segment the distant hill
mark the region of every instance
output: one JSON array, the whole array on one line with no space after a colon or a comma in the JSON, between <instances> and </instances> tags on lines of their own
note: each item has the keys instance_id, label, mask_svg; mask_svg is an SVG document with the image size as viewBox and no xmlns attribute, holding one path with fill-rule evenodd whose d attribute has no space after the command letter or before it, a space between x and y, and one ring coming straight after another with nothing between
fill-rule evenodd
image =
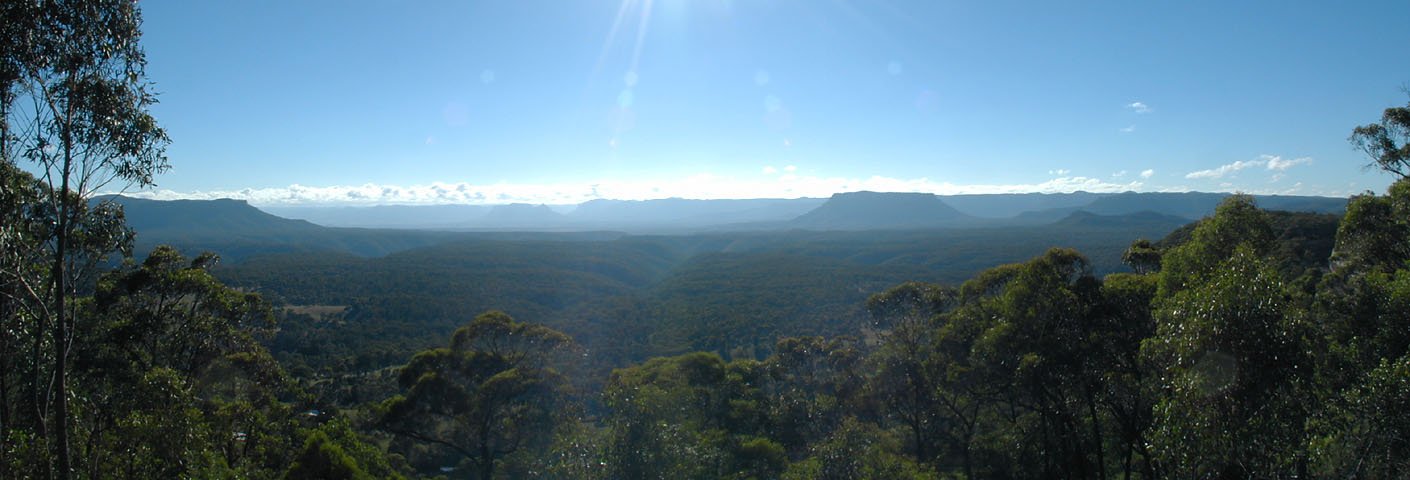
<instances>
[{"instance_id":1,"label":"distant hill","mask_svg":"<svg viewBox=\"0 0 1410 480\"><path fill-rule=\"evenodd\" d=\"M1340 216L1345 213L1348 200L1344 198L1305 196L1259 195L1254 198L1259 207L1268 210L1295 212L1332 214Z\"/></svg>"},{"instance_id":2,"label":"distant hill","mask_svg":"<svg viewBox=\"0 0 1410 480\"><path fill-rule=\"evenodd\" d=\"M191 254L203 251L214 251L229 260L237 260L252 255L279 252L303 252L336 251L362 256L381 256L389 253L437 244L453 238L453 234L429 231L385 230L322 227L304 220L293 220L272 215L250 206L246 201L229 199L160 201L117 196L99 198L121 204L129 227L136 231L135 252L140 256L159 244L172 245Z\"/></svg>"},{"instance_id":3,"label":"distant hill","mask_svg":"<svg viewBox=\"0 0 1410 480\"><path fill-rule=\"evenodd\" d=\"M294 220L273 215L250 206L246 201L229 199L160 201L119 196L104 196L96 201L111 201L122 205L129 227L140 232L157 233L175 233L185 235L202 232L289 233L318 231L322 227L303 220Z\"/></svg>"},{"instance_id":4,"label":"distant hill","mask_svg":"<svg viewBox=\"0 0 1410 480\"><path fill-rule=\"evenodd\" d=\"M312 222L275 216L236 199L160 201L125 197L105 197L124 205L130 225L138 232L137 249L142 252L157 244L169 244L189 250L213 250L232 260L256 254L297 251L336 251L371 257L463 238L514 240L602 240L630 234L689 235L700 233L761 232L795 229L822 231L961 229L1054 225L1068 230L1084 228L1175 228L1171 219L1151 215L1175 216L1191 221L1208 215L1227 194L1217 193L1019 194L942 197L923 193L854 192L835 195L828 199L805 199L590 201L565 214L550 206L521 204L490 207L466 205L359 207L279 209L273 211L304 211L306 218L332 219L345 214L344 220L416 226L419 230L326 227ZM1256 195L1257 204L1266 209L1339 214L1345 209L1346 198ZM971 211L999 212L1041 205L1065 205L1003 218L975 217L951 206L945 199L966 204ZM734 236L720 250L735 250L758 240L747 236ZM1072 217L1076 211L1096 215ZM1091 198L1089 205L1070 205ZM984 208L985 198L995 203Z\"/></svg>"},{"instance_id":5,"label":"distant hill","mask_svg":"<svg viewBox=\"0 0 1410 480\"><path fill-rule=\"evenodd\" d=\"M923 193L886 193L862 191L836 194L820 206L788 223L789 227L823 230L850 230L928 228L954 226L971 223L973 219L948 205L933 194Z\"/></svg>"},{"instance_id":6,"label":"distant hill","mask_svg":"<svg viewBox=\"0 0 1410 480\"><path fill-rule=\"evenodd\" d=\"M1126 192L1099 198L1080 209L1090 212L1105 215L1116 215L1148 211L1178 216L1193 220L1212 214L1219 203L1232 194L1226 193L1183 192L1150 192L1144 193ZM1270 210L1296 211L1316 213L1343 213L1347 200L1343 198L1322 197L1254 195L1255 200L1259 207Z\"/></svg>"},{"instance_id":7,"label":"distant hill","mask_svg":"<svg viewBox=\"0 0 1410 480\"><path fill-rule=\"evenodd\" d=\"M971 227L1041 225L1059 221L1079 210L1101 215L1124 215L1146 211L1195 220L1211 214L1218 203L1231 194L1198 192L1096 193L1079 191L1068 193L979 194L945 195L857 192L827 198L706 200L674 198L647 200L592 200L576 205L402 205L359 207L262 207L264 211L286 218L303 219L322 226L491 231L615 231L663 234L801 228L818 230L837 229ZM1256 195L1260 207L1276 210L1340 214L1345 208L1346 199L1329 197ZM866 202L891 202L869 211ZM831 202L827 209L811 212ZM932 198L944 205L937 208Z\"/></svg>"},{"instance_id":8,"label":"distant hill","mask_svg":"<svg viewBox=\"0 0 1410 480\"><path fill-rule=\"evenodd\" d=\"M1178 217L1190 222L1212 214L1219 203L1232 194L1226 193L1182 192L1125 192L1116 194L1096 194L1090 203L1083 205L1074 205L1024 212L1007 219L1009 224L1022 225L1036 225L1062 221L1077 211L1107 216L1129 215L1145 212ZM1347 200L1343 198L1303 196L1254 195L1256 203L1263 209L1312 213L1340 214L1344 212Z\"/></svg>"},{"instance_id":9,"label":"distant hill","mask_svg":"<svg viewBox=\"0 0 1410 480\"><path fill-rule=\"evenodd\" d=\"M669 198L648 200L619 200L597 199L574 205L547 206L547 212L533 205L394 205L349 207L267 206L260 209L285 218L306 220L322 226L347 227L459 230L499 230L516 228L535 230L623 230L637 232L676 232L726 227L731 225L788 221L826 202L826 198L710 200Z\"/></svg>"},{"instance_id":10,"label":"distant hill","mask_svg":"<svg viewBox=\"0 0 1410 480\"><path fill-rule=\"evenodd\" d=\"M1147 227L1175 229L1188 223L1188 220L1182 217L1147 211L1120 215L1100 215L1080 210L1071 213L1061 220L1057 221L1055 225L1072 228L1128 228Z\"/></svg>"},{"instance_id":11,"label":"distant hill","mask_svg":"<svg viewBox=\"0 0 1410 480\"><path fill-rule=\"evenodd\" d=\"M1080 207L1090 204L1100 198L1112 194L1107 194L1080 191L1069 193L984 194L945 195L940 196L941 200L965 214L977 217L990 218L1010 218L1028 212L1032 212Z\"/></svg>"},{"instance_id":12,"label":"distant hill","mask_svg":"<svg viewBox=\"0 0 1410 480\"><path fill-rule=\"evenodd\" d=\"M700 227L752 222L777 222L790 220L811 210L824 203L826 199L808 198L786 199L701 200L693 199L670 198L654 200L592 200L581 204L567 215L578 224L628 228L652 225L683 227L695 226Z\"/></svg>"},{"instance_id":13,"label":"distant hill","mask_svg":"<svg viewBox=\"0 0 1410 480\"><path fill-rule=\"evenodd\" d=\"M567 219L564 215L557 212L545 205L535 205L520 203L494 206L487 214L472 225L473 227L488 228L513 228L540 229L560 227Z\"/></svg>"},{"instance_id":14,"label":"distant hill","mask_svg":"<svg viewBox=\"0 0 1410 480\"><path fill-rule=\"evenodd\" d=\"M484 217L493 207L482 205L380 205L374 206L331 207L283 206L259 207L263 211L286 218L307 220L318 225L334 227L399 228L463 228Z\"/></svg>"}]
</instances>

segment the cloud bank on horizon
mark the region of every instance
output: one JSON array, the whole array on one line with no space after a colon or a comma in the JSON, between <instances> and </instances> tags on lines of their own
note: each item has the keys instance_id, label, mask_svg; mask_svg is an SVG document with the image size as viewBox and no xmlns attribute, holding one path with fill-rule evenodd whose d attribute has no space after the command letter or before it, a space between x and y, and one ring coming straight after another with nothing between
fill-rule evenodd
<instances>
[{"instance_id":1,"label":"cloud bank on horizon","mask_svg":"<svg viewBox=\"0 0 1410 480\"><path fill-rule=\"evenodd\" d=\"M827 197L840 192L865 191L931 193L939 195L1029 193L1068 193L1078 191L1113 193L1129 191L1190 191L1186 186L1158 187L1147 184L1155 170L1148 169L1141 172L1139 181L1118 182L1083 176L1063 176L1037 183L1017 184L959 184L926 178L906 179L877 176L859 179L805 175L787 173L763 179L745 179L704 173L667 181L633 181L611 180L583 184L475 183L435 183L409 186L369 183L358 185L309 186L296 184L285 187L198 191L155 190L123 193L128 196L159 200L232 198L263 206L338 206L471 204L486 205L518 203L562 205L575 204L597 199L640 200L671 198L702 199L722 199ZM1305 192L1299 183L1290 188L1243 191L1258 194L1313 194L1343 196L1346 192ZM790 169L773 169L779 173L795 171Z\"/></svg>"}]
</instances>

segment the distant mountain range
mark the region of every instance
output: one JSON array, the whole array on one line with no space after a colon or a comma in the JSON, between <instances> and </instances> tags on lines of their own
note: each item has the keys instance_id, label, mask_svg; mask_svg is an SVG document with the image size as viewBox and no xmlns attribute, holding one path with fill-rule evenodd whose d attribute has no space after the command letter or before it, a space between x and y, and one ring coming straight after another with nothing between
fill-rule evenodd
<instances>
[{"instance_id":1,"label":"distant mountain range","mask_svg":"<svg viewBox=\"0 0 1410 480\"><path fill-rule=\"evenodd\" d=\"M811 198L787 199L703 200L669 198L643 201L598 199L575 205L557 206L516 204L495 206L465 205L343 207L262 207L265 211L282 217L302 219L329 227L403 228L461 230L472 229L495 230L527 228L546 231L605 229L640 231L678 231L747 223L787 221L816 208L827 200Z\"/></svg>"},{"instance_id":2,"label":"distant mountain range","mask_svg":"<svg viewBox=\"0 0 1410 480\"><path fill-rule=\"evenodd\" d=\"M424 206L330 207L267 207L263 210L285 218L301 219L324 226L420 229L497 231L516 230L551 231L613 230L637 233L681 233L711 231L793 229L840 230L938 228L1015 225L1041 225L1059 221L1078 211L1107 216L1147 212L1193 220L1206 216L1229 194L1193 192L1175 193L1157 192L957 195L941 196L923 193L854 192L837 194L829 198L718 200L663 199L638 201L594 200L580 204L554 206L521 204L490 206L452 205ZM1271 195L1254 197L1264 209L1321 213L1343 213L1346 202L1345 198Z\"/></svg>"},{"instance_id":3,"label":"distant mountain range","mask_svg":"<svg viewBox=\"0 0 1410 480\"><path fill-rule=\"evenodd\" d=\"M676 199L638 201L596 200L572 207L519 204L494 206L409 206L258 209L239 199L159 201L124 197L108 197L124 206L129 225L138 232L138 249L142 252L161 242L192 250L214 250L233 260L261 253L300 251L338 251L361 256L377 256L467 238L507 240L609 240L632 234L687 234L737 232L931 230L1051 226L1068 230L1086 228L1138 228L1168 231L1209 214L1227 194L1207 193L1144 193L1094 194L1090 193L939 196L922 193L851 192L825 199L686 200ZM1257 202L1266 209L1341 214L1347 199L1322 197L1256 196ZM304 219L286 218L272 213L303 214ZM338 225L390 226L396 228L353 228Z\"/></svg>"},{"instance_id":4,"label":"distant mountain range","mask_svg":"<svg viewBox=\"0 0 1410 480\"><path fill-rule=\"evenodd\" d=\"M158 244L168 244L193 253L208 250L217 252L228 259L237 259L257 254L310 251L339 251L361 256L380 256L399 251L443 243L450 239L463 236L441 231L344 228L325 227L302 220L284 218L256 209L243 200L192 200L160 201L117 196L99 198L95 201L113 201L123 206L127 225L137 232L135 248L140 255Z\"/></svg>"}]
</instances>

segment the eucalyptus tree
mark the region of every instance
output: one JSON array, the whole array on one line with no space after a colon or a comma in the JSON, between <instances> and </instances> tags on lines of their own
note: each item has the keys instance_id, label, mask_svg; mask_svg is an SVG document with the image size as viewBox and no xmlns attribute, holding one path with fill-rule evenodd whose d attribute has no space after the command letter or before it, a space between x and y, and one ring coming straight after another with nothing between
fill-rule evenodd
<instances>
[{"instance_id":1,"label":"eucalyptus tree","mask_svg":"<svg viewBox=\"0 0 1410 480\"><path fill-rule=\"evenodd\" d=\"M155 175L169 168L164 152L169 137L147 110L157 101L145 74L146 59L140 43L141 13L135 2L128 0L52 0L41 2L5 2L3 35L14 40L4 53L5 156L27 160L45 186L45 202L51 207L54 229L45 243L50 252L48 329L50 336L52 371L52 443L58 478L71 477L69 445L70 419L67 370L74 326L70 300L85 259L75 257L87 204L100 190L152 185Z\"/></svg>"},{"instance_id":2,"label":"eucalyptus tree","mask_svg":"<svg viewBox=\"0 0 1410 480\"><path fill-rule=\"evenodd\" d=\"M568 336L548 327L518 322L504 312L492 311L480 315L454 332L449 346L419 352L400 370L399 384L406 391L379 405L379 427L387 432L450 451L469 462L478 479L491 479L502 459L522 451L546 446L555 432L573 411L567 378L556 368L573 343Z\"/></svg>"},{"instance_id":3,"label":"eucalyptus tree","mask_svg":"<svg viewBox=\"0 0 1410 480\"><path fill-rule=\"evenodd\" d=\"M1089 260L1074 250L1053 248L1002 276L1006 278L996 295L979 298L961 309L967 316L984 323L972 346L972 366L1004 406L1002 429L1006 431L1003 441L1025 446L1005 452L1012 463L1030 466L1035 471L1018 473L1054 476L1060 471L1079 478L1106 478L1103 416L1098 401L1103 367L1097 339L1105 326L1096 312L1101 302L1100 281L1092 276ZM989 290L975 286L966 285L966 291Z\"/></svg>"},{"instance_id":4,"label":"eucalyptus tree","mask_svg":"<svg viewBox=\"0 0 1410 480\"><path fill-rule=\"evenodd\" d=\"M908 282L869 297L865 304L881 342L880 348L870 357L876 372L870 379L870 392L881 399L886 415L899 421L908 430L910 447L917 462L928 463L934 461L937 430L945 427L940 408L939 390L940 374L935 368L936 316L952 307L958 294L954 289L920 282Z\"/></svg>"},{"instance_id":5,"label":"eucalyptus tree","mask_svg":"<svg viewBox=\"0 0 1410 480\"><path fill-rule=\"evenodd\" d=\"M1385 109L1380 122L1356 127L1349 139L1354 146L1368 155L1373 160L1366 168L1376 167L1402 178L1410 178L1410 103L1405 107L1393 107Z\"/></svg>"},{"instance_id":6,"label":"eucalyptus tree","mask_svg":"<svg viewBox=\"0 0 1410 480\"><path fill-rule=\"evenodd\" d=\"M47 256L38 239L48 236L49 224L40 212L41 189L32 176L7 162L0 162L0 440L7 444L32 443L22 440L38 433L44 422L43 382L39 373L43 367L44 335L38 329L40 320L46 317L48 305L43 296ZM23 471L17 462L33 465L42 463L42 450L27 448L27 458L16 458L17 449L0 448L0 470L9 470L18 474Z\"/></svg>"},{"instance_id":7,"label":"eucalyptus tree","mask_svg":"<svg viewBox=\"0 0 1410 480\"><path fill-rule=\"evenodd\" d=\"M1138 239L1132 243L1123 253L1121 261L1131 267L1136 273L1141 274L1152 273L1158 271L1161 263L1161 258L1159 250L1155 248L1149 240L1145 239Z\"/></svg>"},{"instance_id":8,"label":"eucalyptus tree","mask_svg":"<svg viewBox=\"0 0 1410 480\"><path fill-rule=\"evenodd\" d=\"M1286 286L1268 256L1273 242L1266 216L1245 195L1226 198L1214 215L1198 224L1189 242L1173 249L1165 256L1154 312L1156 331L1142 343L1142 357L1156 381L1160 397L1154 407L1150 441L1159 472L1179 478L1244 477L1251 475L1298 476L1306 463L1303 425L1310 410L1305 399L1311 365L1304 316L1289 300Z\"/></svg>"},{"instance_id":9,"label":"eucalyptus tree","mask_svg":"<svg viewBox=\"0 0 1410 480\"><path fill-rule=\"evenodd\" d=\"M1352 198L1338 229L1329 273L1321 279L1313 309L1322 342L1317 367L1317 397L1324 408L1312 423L1309 447L1315 474L1331 477L1358 478L1395 478L1410 470L1410 463L1404 460L1410 426L1410 386L1405 381L1410 370L1410 277L1410 177L1392 183L1386 195L1363 194Z\"/></svg>"}]
</instances>

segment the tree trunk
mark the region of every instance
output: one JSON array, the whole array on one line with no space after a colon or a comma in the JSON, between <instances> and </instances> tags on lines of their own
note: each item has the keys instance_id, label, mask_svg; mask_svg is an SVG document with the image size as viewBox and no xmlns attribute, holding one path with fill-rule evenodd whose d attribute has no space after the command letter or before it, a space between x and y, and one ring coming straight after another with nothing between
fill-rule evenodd
<instances>
[{"instance_id":1,"label":"tree trunk","mask_svg":"<svg viewBox=\"0 0 1410 480\"><path fill-rule=\"evenodd\" d=\"M480 480L489 480L493 478L494 460L487 443L481 446L481 457L477 463L478 471Z\"/></svg>"},{"instance_id":2,"label":"tree trunk","mask_svg":"<svg viewBox=\"0 0 1410 480\"><path fill-rule=\"evenodd\" d=\"M1095 443L1098 479L1106 480L1105 462L1104 453L1104 444L1099 416L1096 408L1094 396L1090 389L1087 390L1087 402L1090 418L1091 418L1093 439Z\"/></svg>"},{"instance_id":3,"label":"tree trunk","mask_svg":"<svg viewBox=\"0 0 1410 480\"><path fill-rule=\"evenodd\" d=\"M8 350L0 353L0 362L4 363L3 368L0 368L0 441L6 441L9 437L8 433L11 427L10 421L10 399L8 378L11 367L8 362L12 355ZM0 448L0 465L9 465L5 452L9 449Z\"/></svg>"},{"instance_id":4,"label":"tree trunk","mask_svg":"<svg viewBox=\"0 0 1410 480\"><path fill-rule=\"evenodd\" d=\"M1134 447L1129 440L1125 449L1123 463L1123 478L1127 479L1131 478L1132 468L1132 459Z\"/></svg>"},{"instance_id":5,"label":"tree trunk","mask_svg":"<svg viewBox=\"0 0 1410 480\"><path fill-rule=\"evenodd\" d=\"M31 399L33 411L33 419L37 438L45 443L45 449L48 449L48 408L49 404L46 395L47 390L41 368L43 347L42 342L47 327L44 323L44 316L40 315L34 330L31 363L32 370L31 379ZM50 478L51 459L46 458L41 462L33 462L34 465L43 465L42 478ZM32 452L32 456L38 453Z\"/></svg>"},{"instance_id":6,"label":"tree trunk","mask_svg":"<svg viewBox=\"0 0 1410 480\"><path fill-rule=\"evenodd\" d=\"M929 402L923 400L927 386L923 382L923 378L919 368L912 366L912 382L911 380L913 406L915 410L912 428L918 464L930 464L929 451L924 432L924 419L929 414L928 410Z\"/></svg>"},{"instance_id":7,"label":"tree trunk","mask_svg":"<svg viewBox=\"0 0 1410 480\"><path fill-rule=\"evenodd\" d=\"M58 198L58 227L52 275L54 287L54 373L55 391L53 399L55 403L54 414L56 432L54 444L59 480L68 480L71 476L66 368L68 339L68 319L66 304L68 286L66 276L65 262L71 225L70 217L72 213L67 200L70 194L69 179L73 164L71 115L66 115L63 121L62 134L63 161L61 187Z\"/></svg>"},{"instance_id":8,"label":"tree trunk","mask_svg":"<svg viewBox=\"0 0 1410 480\"><path fill-rule=\"evenodd\" d=\"M968 438L963 448L963 466L966 480L975 478L973 473L972 460L972 453L969 440Z\"/></svg>"}]
</instances>

